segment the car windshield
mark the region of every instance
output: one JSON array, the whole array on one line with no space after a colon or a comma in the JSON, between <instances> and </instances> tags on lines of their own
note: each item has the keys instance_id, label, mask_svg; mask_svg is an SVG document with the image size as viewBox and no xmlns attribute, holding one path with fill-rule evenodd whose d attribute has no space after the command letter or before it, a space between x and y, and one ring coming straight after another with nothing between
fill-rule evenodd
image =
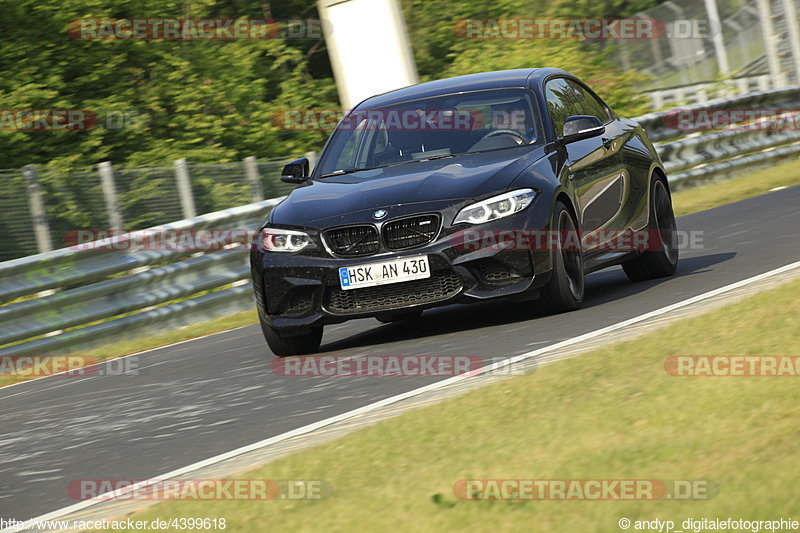
<instances>
[{"instance_id":1,"label":"car windshield","mask_svg":"<svg viewBox=\"0 0 800 533\"><path fill-rule=\"evenodd\" d=\"M364 169L370 169L405 163L522 146L536 142L538 120L535 116L528 91L520 89L497 89L434 97L404 102L381 108L354 110L339 123L321 159L318 175L323 177Z\"/></svg>"}]
</instances>

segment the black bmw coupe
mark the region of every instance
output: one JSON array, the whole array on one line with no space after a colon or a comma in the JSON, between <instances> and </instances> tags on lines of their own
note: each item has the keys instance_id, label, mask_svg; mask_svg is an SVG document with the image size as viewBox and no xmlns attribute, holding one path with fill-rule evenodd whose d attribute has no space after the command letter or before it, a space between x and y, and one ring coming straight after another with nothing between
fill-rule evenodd
<instances>
[{"instance_id":1,"label":"black bmw coupe","mask_svg":"<svg viewBox=\"0 0 800 533\"><path fill-rule=\"evenodd\" d=\"M530 302L553 313L576 309L584 298L584 275L619 263L634 282L673 274L678 261L677 236L667 175L655 149L641 125L616 114L597 94L570 73L553 67L489 72L424 83L369 98L348 113L333 132L312 172L305 158L286 164L281 180L299 184L268 216L251 251L252 274L260 322L271 350L279 356L309 353L318 350L324 325L370 316L385 322L416 318L425 308L504 297Z\"/></svg>"}]
</instances>

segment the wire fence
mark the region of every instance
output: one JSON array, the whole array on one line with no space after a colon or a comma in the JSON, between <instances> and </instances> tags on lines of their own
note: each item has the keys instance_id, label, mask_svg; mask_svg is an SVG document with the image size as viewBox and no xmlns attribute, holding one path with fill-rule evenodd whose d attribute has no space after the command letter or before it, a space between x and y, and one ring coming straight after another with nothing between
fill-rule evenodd
<instances>
[{"instance_id":1,"label":"wire fence","mask_svg":"<svg viewBox=\"0 0 800 533\"><path fill-rule=\"evenodd\" d=\"M0 218L0 261L37 253L37 248L33 233L33 222L30 215L25 182L21 171L13 170L0 170Z\"/></svg>"},{"instance_id":2,"label":"wire fence","mask_svg":"<svg viewBox=\"0 0 800 533\"><path fill-rule=\"evenodd\" d=\"M109 162L90 169L67 170L49 169L37 170L32 164L18 170L0 170L0 262L67 246L69 233L79 229L116 229L137 230L287 194L292 186L279 181L279 176L284 163L293 158L288 156L261 160L252 157L240 162L212 164L193 163L180 160L169 166L139 167L112 167Z\"/></svg>"},{"instance_id":3,"label":"wire fence","mask_svg":"<svg viewBox=\"0 0 800 533\"><path fill-rule=\"evenodd\" d=\"M783 87L800 83L800 34L798 18L800 0L715 0L716 16L710 16L706 2L695 0L669 0L637 14L633 17L660 21L664 34L658 38L606 41L607 45L613 46L612 60L623 68L637 70L650 76L650 80L642 87L650 97L654 110L681 104L703 103L713 98Z\"/></svg>"},{"instance_id":4,"label":"wire fence","mask_svg":"<svg viewBox=\"0 0 800 533\"><path fill-rule=\"evenodd\" d=\"M667 38L620 42L619 60L622 65L653 75L652 88L679 86L702 82L715 81L726 64L728 73L768 73L762 61L765 51L761 24L755 2L718 2L720 21L710 20L704 3L696 0L672 0L654 7L636 16L663 21ZM713 37L721 34L725 57L721 59L713 41Z\"/></svg>"},{"instance_id":5,"label":"wire fence","mask_svg":"<svg viewBox=\"0 0 800 533\"><path fill-rule=\"evenodd\" d=\"M113 170L115 183L119 200L122 219L126 227L137 229L153 226L180 219L182 211L173 167L163 167L127 168L117 168Z\"/></svg>"}]
</instances>

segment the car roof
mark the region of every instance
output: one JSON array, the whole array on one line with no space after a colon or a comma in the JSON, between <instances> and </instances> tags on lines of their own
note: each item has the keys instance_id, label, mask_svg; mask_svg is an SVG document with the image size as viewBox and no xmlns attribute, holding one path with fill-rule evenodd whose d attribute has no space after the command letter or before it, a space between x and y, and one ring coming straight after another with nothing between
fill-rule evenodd
<instances>
[{"instance_id":1,"label":"car roof","mask_svg":"<svg viewBox=\"0 0 800 533\"><path fill-rule=\"evenodd\" d=\"M470 91L506 88L518 88L535 87L545 79L553 75L559 75L573 77L569 72L560 69L547 67L548 68L532 68L494 71L465 75L428 82L395 90L368 98L357 105L354 109L377 108L411 100Z\"/></svg>"}]
</instances>

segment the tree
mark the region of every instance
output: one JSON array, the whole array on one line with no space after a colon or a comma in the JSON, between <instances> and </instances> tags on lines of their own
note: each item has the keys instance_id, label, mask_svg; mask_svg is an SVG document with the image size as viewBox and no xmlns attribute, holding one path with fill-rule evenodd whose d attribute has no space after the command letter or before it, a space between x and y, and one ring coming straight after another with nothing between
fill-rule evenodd
<instances>
[{"instance_id":1,"label":"tree","mask_svg":"<svg viewBox=\"0 0 800 533\"><path fill-rule=\"evenodd\" d=\"M182 156L197 161L235 161L247 155L273 157L318 147L324 142L325 132L284 131L270 123L271 114L288 107L337 107L337 98L322 39L283 39L218 41L120 40L82 40L68 36L69 21L88 18L276 18L317 17L313 1L289 0L265 15L265 6L257 0L194 0L190 3L180 0L21 0L0 5L3 15L0 25L0 66L5 74L0 81L0 109L84 109L96 112L102 124L88 131L46 132L4 131L0 137L0 168L12 168L31 163L61 167L90 166L104 160L129 164L162 163ZM128 116L133 119L125 128L113 129L103 122L112 116Z\"/></svg>"}]
</instances>

